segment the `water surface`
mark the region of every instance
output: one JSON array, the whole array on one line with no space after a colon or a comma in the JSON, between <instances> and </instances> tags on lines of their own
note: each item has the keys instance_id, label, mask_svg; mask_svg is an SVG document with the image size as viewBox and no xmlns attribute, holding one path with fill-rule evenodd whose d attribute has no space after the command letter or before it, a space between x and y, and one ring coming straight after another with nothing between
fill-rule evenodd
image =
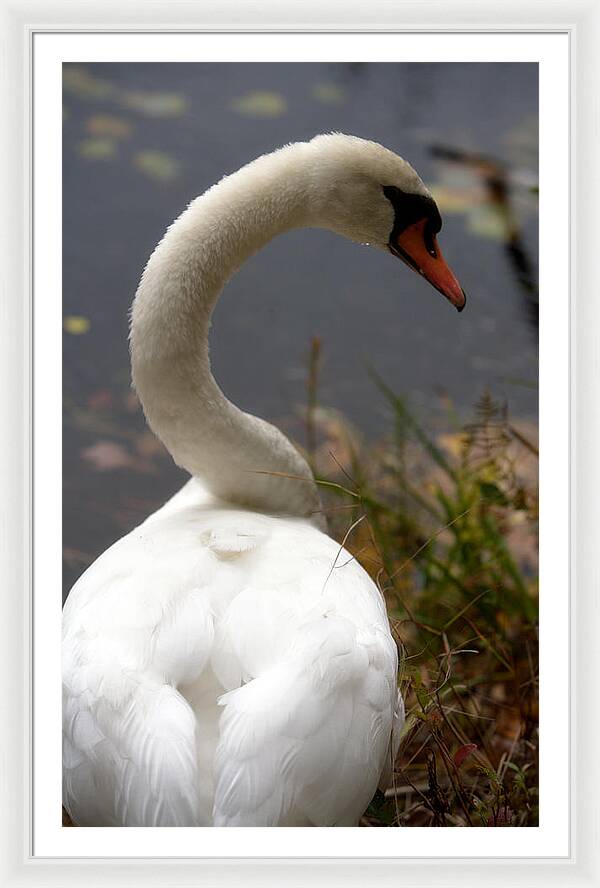
<instances>
[{"instance_id":1,"label":"water surface","mask_svg":"<svg viewBox=\"0 0 600 888\"><path fill-rule=\"evenodd\" d=\"M390 417L367 372L372 367L392 388L407 395L426 423L434 423L441 393L465 416L486 385L515 417L537 421L537 329L534 322L537 257L537 66L526 64L185 64L66 64L64 74L64 513L65 591L93 558L177 488L184 476L167 459L147 432L128 383L127 312L144 264L168 223L200 192L247 161L282 144L336 129L379 141L408 158L435 193L445 220L439 243L470 298L460 317L435 291L391 257L317 230L286 233L253 258L230 283L216 310L211 343L215 375L228 396L245 409L293 429L292 416L305 397L306 355L311 336L320 336L323 353L319 400L340 410L364 435L375 438L385 433Z\"/></svg>"}]
</instances>

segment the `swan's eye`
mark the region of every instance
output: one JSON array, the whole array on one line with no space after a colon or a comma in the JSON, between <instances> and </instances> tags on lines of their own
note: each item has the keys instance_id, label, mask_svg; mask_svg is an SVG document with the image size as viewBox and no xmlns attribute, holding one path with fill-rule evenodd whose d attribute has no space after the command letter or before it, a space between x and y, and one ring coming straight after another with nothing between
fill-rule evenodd
<instances>
[{"instance_id":1,"label":"swan's eye","mask_svg":"<svg viewBox=\"0 0 600 888\"><path fill-rule=\"evenodd\" d=\"M397 186L382 186L383 193L390 202L394 210L394 223L392 235L396 237L410 226L421 220L427 220L427 229L430 233L431 242L432 246L436 233L440 230L442 223L440 214L434 200L428 195L405 192Z\"/></svg>"}]
</instances>

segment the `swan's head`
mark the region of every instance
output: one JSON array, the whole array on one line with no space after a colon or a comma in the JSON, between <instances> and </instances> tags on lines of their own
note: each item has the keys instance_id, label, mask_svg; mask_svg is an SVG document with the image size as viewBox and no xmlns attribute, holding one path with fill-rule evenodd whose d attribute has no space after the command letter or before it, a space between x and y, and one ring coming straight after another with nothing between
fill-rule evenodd
<instances>
[{"instance_id":1,"label":"swan's head","mask_svg":"<svg viewBox=\"0 0 600 888\"><path fill-rule=\"evenodd\" d=\"M377 143L341 134L316 136L309 144L317 153L314 165L312 198L315 210L321 224L352 240L386 249L424 277L460 311L465 307L466 296L440 251L437 238L442 222L436 203L416 172L405 160Z\"/></svg>"}]
</instances>

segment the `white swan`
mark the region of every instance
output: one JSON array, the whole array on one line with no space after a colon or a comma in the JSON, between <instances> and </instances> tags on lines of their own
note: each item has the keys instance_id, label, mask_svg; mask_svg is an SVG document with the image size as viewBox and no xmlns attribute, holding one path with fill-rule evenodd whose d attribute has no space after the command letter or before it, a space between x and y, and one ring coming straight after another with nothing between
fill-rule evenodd
<instances>
[{"instance_id":1,"label":"white swan","mask_svg":"<svg viewBox=\"0 0 600 888\"><path fill-rule=\"evenodd\" d=\"M133 305L131 331L132 376L149 424L192 479L168 503L101 556L74 585L64 609L64 803L75 824L83 826L196 826L355 825L379 784L388 780L404 710L397 691L397 655L382 597L365 571L325 534L317 490L306 462L278 429L237 409L221 392L209 370L208 336L211 312L225 282L251 254L280 232L303 226L321 227L392 251L429 279L460 311L465 296L440 254L434 235L442 224L434 202L411 165L378 144L334 133L289 146L254 161L198 197L172 225L148 262Z\"/></svg>"}]
</instances>

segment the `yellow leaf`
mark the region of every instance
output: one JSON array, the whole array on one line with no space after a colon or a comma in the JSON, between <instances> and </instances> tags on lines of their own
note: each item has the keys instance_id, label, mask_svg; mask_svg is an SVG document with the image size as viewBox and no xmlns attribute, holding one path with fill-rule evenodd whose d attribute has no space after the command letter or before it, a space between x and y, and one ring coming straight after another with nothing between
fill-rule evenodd
<instances>
[{"instance_id":1,"label":"yellow leaf","mask_svg":"<svg viewBox=\"0 0 600 888\"><path fill-rule=\"evenodd\" d=\"M122 118L106 114L99 114L88 118L85 125L87 132L96 137L104 137L110 139L121 139L129 137L132 131L132 126L128 121Z\"/></svg>"},{"instance_id":2,"label":"yellow leaf","mask_svg":"<svg viewBox=\"0 0 600 888\"><path fill-rule=\"evenodd\" d=\"M96 78L84 67L76 65L66 64L63 69L63 87L65 91L79 96L83 98L100 99L104 99L110 96L114 89L113 84L107 81Z\"/></svg>"},{"instance_id":3,"label":"yellow leaf","mask_svg":"<svg viewBox=\"0 0 600 888\"><path fill-rule=\"evenodd\" d=\"M265 91L255 91L246 94L232 101L230 106L233 111L246 116L264 118L273 118L281 115L285 113L287 109L287 103L285 98L280 93Z\"/></svg>"},{"instance_id":4,"label":"yellow leaf","mask_svg":"<svg viewBox=\"0 0 600 888\"><path fill-rule=\"evenodd\" d=\"M66 316L64 319L63 324L65 331L73 335L79 335L86 334L89 330L91 325L89 319L83 316Z\"/></svg>"},{"instance_id":5,"label":"yellow leaf","mask_svg":"<svg viewBox=\"0 0 600 888\"><path fill-rule=\"evenodd\" d=\"M471 209L475 200L479 197L466 190L449 187L442 185L434 185L429 188L441 212L452 214L459 214L468 213Z\"/></svg>"},{"instance_id":6,"label":"yellow leaf","mask_svg":"<svg viewBox=\"0 0 600 888\"><path fill-rule=\"evenodd\" d=\"M500 241L506 241L509 233L507 222L505 215L500 209L490 206L486 207L474 208L472 212L468 215L468 228L470 232L480 237L491 240Z\"/></svg>"},{"instance_id":7,"label":"yellow leaf","mask_svg":"<svg viewBox=\"0 0 600 888\"><path fill-rule=\"evenodd\" d=\"M452 456L458 458L461 456L464 451L465 441L464 433L447 433L439 436L438 441L444 450Z\"/></svg>"},{"instance_id":8,"label":"yellow leaf","mask_svg":"<svg viewBox=\"0 0 600 888\"><path fill-rule=\"evenodd\" d=\"M132 91L126 93L120 98L123 104L151 117L176 117L184 114L188 106L187 98L181 94L165 92L152 92Z\"/></svg>"},{"instance_id":9,"label":"yellow leaf","mask_svg":"<svg viewBox=\"0 0 600 888\"><path fill-rule=\"evenodd\" d=\"M105 160L113 158L116 153L116 146L113 140L106 138L90 138L80 142L78 146L78 150L81 156L88 160Z\"/></svg>"},{"instance_id":10,"label":"yellow leaf","mask_svg":"<svg viewBox=\"0 0 600 888\"><path fill-rule=\"evenodd\" d=\"M344 91L338 84L323 82L314 85L312 90L314 98L318 101L324 104L339 104L343 102L345 97Z\"/></svg>"},{"instance_id":11,"label":"yellow leaf","mask_svg":"<svg viewBox=\"0 0 600 888\"><path fill-rule=\"evenodd\" d=\"M179 164L166 153L156 150L145 150L137 153L134 157L134 164L140 171L151 178L161 181L169 181L175 178L179 172Z\"/></svg>"}]
</instances>

